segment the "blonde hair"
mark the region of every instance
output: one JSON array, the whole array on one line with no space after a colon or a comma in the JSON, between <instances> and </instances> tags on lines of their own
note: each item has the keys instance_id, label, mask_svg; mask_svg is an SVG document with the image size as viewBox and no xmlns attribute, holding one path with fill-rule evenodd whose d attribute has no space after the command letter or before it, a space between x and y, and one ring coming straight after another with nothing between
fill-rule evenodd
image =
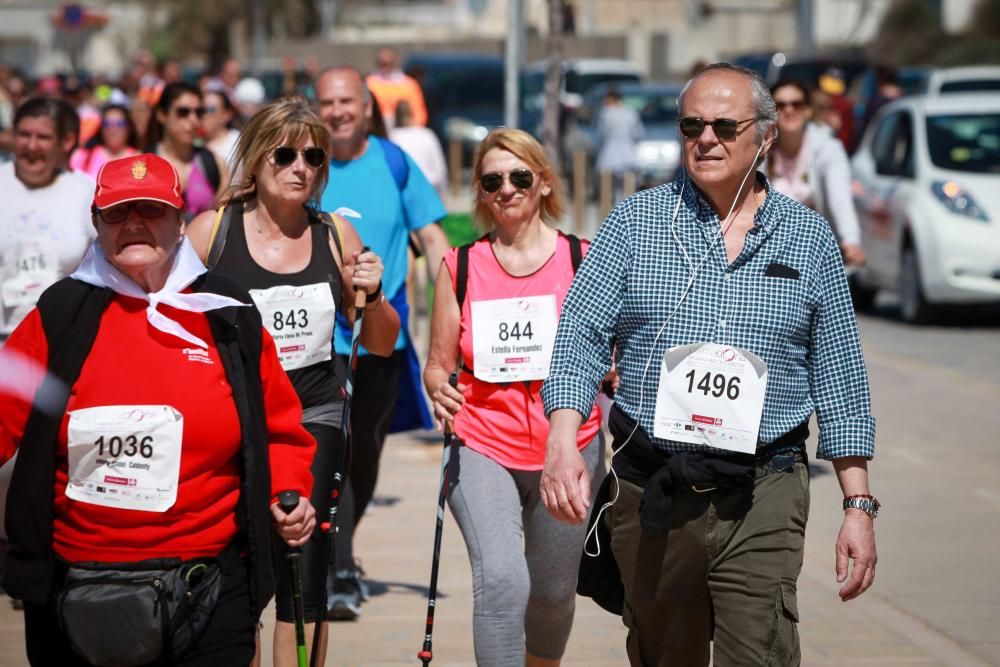
<instances>
[{"instance_id":1,"label":"blonde hair","mask_svg":"<svg viewBox=\"0 0 1000 667\"><path fill-rule=\"evenodd\" d=\"M312 109L304 98L295 96L281 99L257 111L247 122L234 149L231 164L234 178L226 194L220 199L219 206L224 206L235 200L246 200L256 195L256 172L270 151L282 144L299 145L311 139L314 145L328 152L331 140L329 128ZM325 165L319 168L309 198L315 203L321 195L328 179L329 171Z\"/></svg>"},{"instance_id":2,"label":"blonde hair","mask_svg":"<svg viewBox=\"0 0 1000 667\"><path fill-rule=\"evenodd\" d=\"M481 194L479 180L482 175L482 163L486 153L495 148L507 151L526 163L541 179L549 183L550 193L541 197L541 217L544 222L555 225L561 220L565 210L565 201L564 188L561 180L549 161L543 148L534 137L521 129L500 128L491 131L478 147L475 155L472 185L474 196L473 218L477 226L486 232L493 228L494 221L489 208L479 195Z\"/></svg>"}]
</instances>

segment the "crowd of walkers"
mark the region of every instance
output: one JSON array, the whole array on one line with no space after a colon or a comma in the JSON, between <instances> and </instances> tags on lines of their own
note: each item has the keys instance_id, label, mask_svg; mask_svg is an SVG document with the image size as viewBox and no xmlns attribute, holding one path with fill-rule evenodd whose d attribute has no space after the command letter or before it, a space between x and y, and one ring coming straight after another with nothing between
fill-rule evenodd
<instances>
[{"instance_id":1,"label":"crowd of walkers","mask_svg":"<svg viewBox=\"0 0 1000 667\"><path fill-rule=\"evenodd\" d=\"M32 665L287 665L324 664L328 650L326 620L357 620L369 593L353 539L375 491L381 453L389 432L437 428L447 434L440 492L464 537L472 570L474 651L480 666L560 665L571 632L578 591L623 618L631 665L793 665L799 662L796 590L809 505L807 423L815 412L821 433L816 456L832 461L845 496L835 564L841 599L852 600L872 585L875 569L874 519L880 506L869 490L867 462L874 455L874 420L844 266L863 262L854 221L841 205L843 148L808 122L810 90L788 81L769 89L749 70L722 63L703 68L685 85L679 99L683 167L676 181L635 194L616 206L591 242L557 231L567 209L562 182L538 141L521 129L496 128L480 144L473 159L472 216L482 238L452 249L439 224L446 214L435 172L444 162L417 155L427 114L418 83L398 70L398 53L382 48L371 75L344 63L316 71L305 88L292 77L274 102L230 60L216 74L185 83L174 61L154 68L143 53L121 83L41 80L34 89L8 69L0 72L9 125L0 140L12 159L0 168L0 455L7 500L3 587L24 609L26 653ZM408 330L407 276L413 255L423 255L434 291L429 350L419 355ZM260 616L275 598L274 656L260 656ZM434 553L422 664L430 664L438 554Z\"/></svg>"}]
</instances>

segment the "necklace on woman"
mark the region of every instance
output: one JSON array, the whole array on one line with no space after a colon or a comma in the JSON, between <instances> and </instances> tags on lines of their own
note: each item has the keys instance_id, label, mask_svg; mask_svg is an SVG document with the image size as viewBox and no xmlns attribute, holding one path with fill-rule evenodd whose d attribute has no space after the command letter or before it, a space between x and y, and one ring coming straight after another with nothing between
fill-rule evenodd
<instances>
[{"instance_id":1,"label":"necklace on woman","mask_svg":"<svg viewBox=\"0 0 1000 667\"><path fill-rule=\"evenodd\" d=\"M256 215L251 218L257 233L265 243L270 244L272 252L279 252L281 249L281 242L286 238L283 233L276 238L269 238L260 225Z\"/></svg>"}]
</instances>

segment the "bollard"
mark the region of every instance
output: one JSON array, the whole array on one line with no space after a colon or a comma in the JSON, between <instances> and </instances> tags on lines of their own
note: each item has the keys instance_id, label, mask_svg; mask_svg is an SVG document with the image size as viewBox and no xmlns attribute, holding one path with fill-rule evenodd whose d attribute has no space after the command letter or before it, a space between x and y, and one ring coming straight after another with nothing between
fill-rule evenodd
<instances>
[{"instance_id":1,"label":"bollard","mask_svg":"<svg viewBox=\"0 0 1000 667\"><path fill-rule=\"evenodd\" d=\"M460 140L454 139L450 139L448 149L448 158L450 174L450 182L451 192L453 196L459 196L461 188L462 174L462 146Z\"/></svg>"},{"instance_id":2,"label":"bollard","mask_svg":"<svg viewBox=\"0 0 1000 667\"><path fill-rule=\"evenodd\" d=\"M587 193L586 152L580 148L573 152L573 204L574 218L572 226L572 232L577 235L580 235L584 227L584 221Z\"/></svg>"},{"instance_id":3,"label":"bollard","mask_svg":"<svg viewBox=\"0 0 1000 667\"><path fill-rule=\"evenodd\" d=\"M623 199L628 197L635 193L636 189L636 173L631 171L624 173L623 182L623 193L622 197Z\"/></svg>"},{"instance_id":4,"label":"bollard","mask_svg":"<svg viewBox=\"0 0 1000 667\"><path fill-rule=\"evenodd\" d=\"M606 218L612 207L613 201L613 176L612 172L605 171L600 174L599 208L600 214L600 220Z\"/></svg>"}]
</instances>

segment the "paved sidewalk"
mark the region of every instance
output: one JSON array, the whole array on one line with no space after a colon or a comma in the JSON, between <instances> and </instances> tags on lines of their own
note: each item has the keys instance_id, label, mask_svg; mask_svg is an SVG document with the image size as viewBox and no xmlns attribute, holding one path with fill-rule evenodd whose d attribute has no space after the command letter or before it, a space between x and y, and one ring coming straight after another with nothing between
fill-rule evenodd
<instances>
[{"instance_id":1,"label":"paved sidewalk","mask_svg":"<svg viewBox=\"0 0 1000 667\"><path fill-rule=\"evenodd\" d=\"M440 461L439 437L392 436L387 444L376 502L363 522L356 547L371 581L373 596L359 621L332 624L332 650L326 665L384 667L419 665L416 655L422 643ZM810 524L805 566L799 584L803 665L938 665L950 667L986 665L939 632L903 613L878 596L878 586L862 598L845 606L838 600L832 574L832 546L837 534L829 529L837 513L830 509L840 496L829 468L817 467L812 486L813 520ZM463 540L449 514L445 525L434 640L434 667L473 666L471 614L471 577ZM619 619L604 612L588 600L579 599L574 631L563 664L584 667L627 665L623 649L625 633ZM15 667L25 664L20 614L0 601L0 665ZM265 612L265 665L270 664L270 636L273 611Z\"/></svg>"}]
</instances>

